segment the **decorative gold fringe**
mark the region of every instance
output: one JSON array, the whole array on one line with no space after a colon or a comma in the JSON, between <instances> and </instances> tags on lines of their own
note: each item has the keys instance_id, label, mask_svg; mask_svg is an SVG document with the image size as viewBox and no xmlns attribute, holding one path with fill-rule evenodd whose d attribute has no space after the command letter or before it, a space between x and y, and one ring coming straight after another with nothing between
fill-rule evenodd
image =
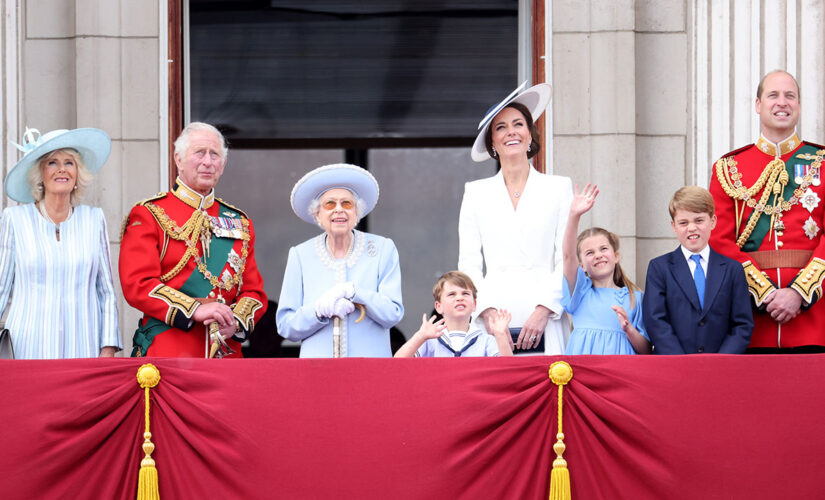
<instances>
[{"instance_id":1,"label":"decorative gold fringe","mask_svg":"<svg viewBox=\"0 0 825 500\"><path fill-rule=\"evenodd\" d=\"M142 446L145 456L142 460L138 479L137 500L159 500L158 475L154 460L151 457L155 447L151 441L150 422L150 389L158 384L160 380L160 374L158 369L152 364L144 364L139 369L137 373L137 379L140 386L145 392L145 431L143 435L144 439Z\"/></svg>"},{"instance_id":2,"label":"decorative gold fringe","mask_svg":"<svg viewBox=\"0 0 825 500\"><path fill-rule=\"evenodd\" d=\"M553 448L557 456L553 463L553 468L551 474L550 493L549 500L571 500L571 487L569 473L566 460L562 456L566 448L563 441L564 437L562 429L563 386L567 384L572 378L572 369L569 364L563 361L559 361L552 364L549 370L549 376L553 383L558 386L558 425L557 442L554 444Z\"/></svg>"}]
</instances>

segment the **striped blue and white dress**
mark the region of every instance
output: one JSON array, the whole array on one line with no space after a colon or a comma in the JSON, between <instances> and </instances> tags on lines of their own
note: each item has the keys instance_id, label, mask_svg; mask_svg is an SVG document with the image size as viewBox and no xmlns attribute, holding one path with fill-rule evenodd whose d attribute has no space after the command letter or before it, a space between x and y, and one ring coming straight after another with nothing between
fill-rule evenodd
<instances>
[{"instance_id":1,"label":"striped blue and white dress","mask_svg":"<svg viewBox=\"0 0 825 500\"><path fill-rule=\"evenodd\" d=\"M70 217L60 224L60 242L56 237L56 226L42 216L34 203L5 208L0 229L0 304L5 312L11 293L11 303L5 325L10 330L16 359L47 359L97 357L104 345L122 349L111 269L108 236L102 209L83 205L76 207Z\"/></svg>"}]
</instances>

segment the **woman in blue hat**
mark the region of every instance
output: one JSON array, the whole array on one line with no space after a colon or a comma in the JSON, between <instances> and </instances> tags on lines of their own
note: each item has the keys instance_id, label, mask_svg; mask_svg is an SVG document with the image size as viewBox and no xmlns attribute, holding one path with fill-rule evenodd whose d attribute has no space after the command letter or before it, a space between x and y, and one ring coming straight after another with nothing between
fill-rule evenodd
<instances>
[{"instance_id":1,"label":"woman in blue hat","mask_svg":"<svg viewBox=\"0 0 825 500\"><path fill-rule=\"evenodd\" d=\"M15 355L17 359L45 359L113 356L116 351L122 349L110 262L108 234L102 209L78 204L83 189L107 160L111 147L110 138L100 129L85 128L72 130L56 130L42 135L36 130L27 128L22 145L15 144L25 155L7 175L4 184L6 196L22 204L5 208L0 229L0 304L4 311L12 294L6 325L10 331Z\"/></svg>"},{"instance_id":2,"label":"woman in blue hat","mask_svg":"<svg viewBox=\"0 0 825 500\"><path fill-rule=\"evenodd\" d=\"M290 249L276 317L279 334L290 340L301 341L300 357L392 357L389 330L401 320L404 314L398 253L391 239L355 230L356 223L374 208L379 196L378 183L370 173L358 166L346 164L332 164L312 170L295 184L290 199L293 210L303 221L319 225L325 232Z\"/></svg>"},{"instance_id":3,"label":"woman in blue hat","mask_svg":"<svg viewBox=\"0 0 825 500\"><path fill-rule=\"evenodd\" d=\"M514 336L515 354L528 352L551 355L564 353L569 330L561 305L562 291L562 242L572 196L572 184L570 178L539 173L528 161L539 153L540 145L535 122L549 104L551 89L548 84L540 84L523 90L523 85L497 105L491 108L479 125L479 132L471 152L472 159L478 162L494 158L502 167L496 175L466 184L459 219L459 255L458 268L470 276L478 288L476 321L485 328L490 314L503 307L512 314L511 331Z\"/></svg>"}]
</instances>

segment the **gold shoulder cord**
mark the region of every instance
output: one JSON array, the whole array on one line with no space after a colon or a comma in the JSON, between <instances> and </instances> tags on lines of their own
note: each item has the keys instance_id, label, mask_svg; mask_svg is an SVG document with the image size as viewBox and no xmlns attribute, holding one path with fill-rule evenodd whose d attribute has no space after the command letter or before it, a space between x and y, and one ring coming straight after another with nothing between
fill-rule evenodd
<instances>
[{"instance_id":1,"label":"gold shoulder cord","mask_svg":"<svg viewBox=\"0 0 825 500\"><path fill-rule=\"evenodd\" d=\"M818 175L821 163L825 154L825 150L819 150L816 156L801 154L796 157L803 159L812 160L811 167L803 178L803 182L794 190L793 194L789 200L783 200L782 195L783 191L789 180L784 162L778 157L771 161L763 170L759 178L750 188L746 188L741 181L742 174L738 170L736 161L732 157L720 159L716 164L716 171L717 177L724 192L736 202L738 211L738 201L743 200L742 213L737 213L737 231L738 233L745 206L750 207L754 209L748 220L747 224L740 234L736 242L740 249L745 244L762 214L771 215L771 231L784 228L781 218L783 212L788 211L792 206L796 205L813 180ZM753 197L764 187L758 201ZM773 205L766 203L773 194Z\"/></svg>"},{"instance_id":2,"label":"gold shoulder cord","mask_svg":"<svg viewBox=\"0 0 825 500\"><path fill-rule=\"evenodd\" d=\"M160 277L160 282L166 282L178 275L189 260L192 257L198 254L197 245L189 245L190 240L196 243L200 236L205 224L208 226L209 223L204 213L199 210L195 210L185 224L181 227L171 220L162 208L152 203L146 203L145 205L157 222L168 236L173 239L187 243L187 249L178 263L168 272Z\"/></svg>"},{"instance_id":3,"label":"gold shoulder cord","mask_svg":"<svg viewBox=\"0 0 825 500\"><path fill-rule=\"evenodd\" d=\"M730 176L729 169L736 171L736 161L732 158L722 158L718 160L715 166L717 174L720 184L730 197L729 190L734 183ZM735 222L735 233L739 234L745 206L744 203L740 209L739 198L733 197L735 207L735 213L736 217ZM720 176L724 174L724 181Z\"/></svg>"},{"instance_id":4,"label":"gold shoulder cord","mask_svg":"<svg viewBox=\"0 0 825 500\"><path fill-rule=\"evenodd\" d=\"M152 203L145 203L147 208L167 235L171 238L185 243L187 248L179 262L171 270L160 277L160 282L167 282L179 274L190 258L194 258L198 269L214 288L222 288L229 292L236 286L240 287L248 252L248 246L250 238L248 228L249 224L248 219L242 217L242 224L244 228L244 235L242 239L241 263L237 272L231 279L221 281L209 272L202 260L196 244L204 232L211 235L211 223L209 218L202 210L195 210L187 222L181 227L171 220L162 208Z\"/></svg>"}]
</instances>

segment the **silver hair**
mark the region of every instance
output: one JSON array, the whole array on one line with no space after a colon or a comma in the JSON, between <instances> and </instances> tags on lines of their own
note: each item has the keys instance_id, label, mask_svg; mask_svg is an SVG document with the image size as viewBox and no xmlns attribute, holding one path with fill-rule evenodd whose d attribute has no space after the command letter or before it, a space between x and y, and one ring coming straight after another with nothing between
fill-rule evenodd
<instances>
[{"instance_id":1,"label":"silver hair","mask_svg":"<svg viewBox=\"0 0 825 500\"><path fill-rule=\"evenodd\" d=\"M70 155L74 160L77 167L77 175L75 184L76 188L70 193L70 202L71 206L76 206L81 198L86 187L90 184L93 179L93 174L87 169L79 152L70 148L65 148L52 151L40 157L36 163L28 171L26 177L31 190L32 196L36 202L43 200L45 193L42 171L44 164L58 152L62 152Z\"/></svg>"},{"instance_id":2,"label":"silver hair","mask_svg":"<svg viewBox=\"0 0 825 500\"><path fill-rule=\"evenodd\" d=\"M317 225L322 228L323 227L318 218L318 214L320 210L321 202L321 198L329 189L319 194L320 195L311 201L308 208L309 215L315 220ZM362 218L366 210L366 204L362 198L361 198L355 193L347 189L352 195L354 199L356 212L356 220L354 225L358 224ZM336 188L329 188L334 189Z\"/></svg>"},{"instance_id":3,"label":"silver hair","mask_svg":"<svg viewBox=\"0 0 825 500\"><path fill-rule=\"evenodd\" d=\"M228 148L225 137L223 135L217 128L212 125L202 122L190 122L183 130L174 143L174 153L178 155L182 158L184 157L189 146L189 137L192 132L201 131L207 131L213 133L220 138L221 145L222 157L225 163L228 155Z\"/></svg>"}]
</instances>

